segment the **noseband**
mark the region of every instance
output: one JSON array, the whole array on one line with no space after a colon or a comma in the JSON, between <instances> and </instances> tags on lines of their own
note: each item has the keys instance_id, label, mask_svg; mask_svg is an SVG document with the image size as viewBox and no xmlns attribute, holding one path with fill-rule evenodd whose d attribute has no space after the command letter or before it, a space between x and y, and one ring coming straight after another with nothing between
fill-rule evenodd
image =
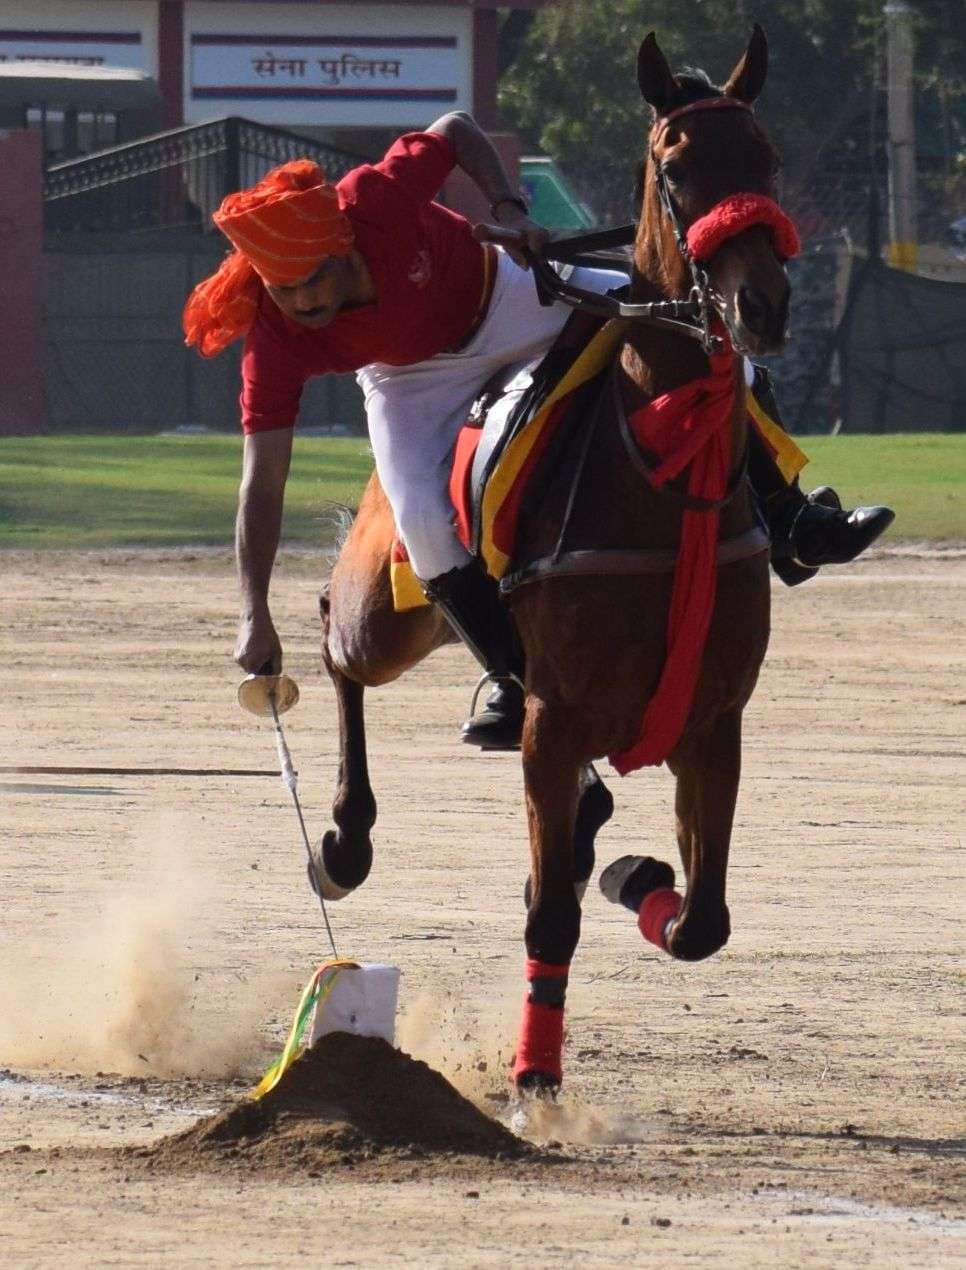
<instances>
[{"instance_id":1,"label":"noseband","mask_svg":"<svg viewBox=\"0 0 966 1270\"><path fill-rule=\"evenodd\" d=\"M749 104L732 97L703 98L678 108L659 118L652 129L649 155L654 169L656 186L663 209L670 222L677 246L690 271L692 282L690 298L696 309L702 346L706 352L716 351L716 339L711 330L715 296L705 265L724 241L757 224L770 227L776 251L783 262L798 253L800 246L797 232L792 222L773 199L757 194L739 194L728 196L686 229L680 209L671 191L666 171L657 158L656 149L670 123L683 115L699 111L732 109L753 110Z\"/></svg>"}]
</instances>

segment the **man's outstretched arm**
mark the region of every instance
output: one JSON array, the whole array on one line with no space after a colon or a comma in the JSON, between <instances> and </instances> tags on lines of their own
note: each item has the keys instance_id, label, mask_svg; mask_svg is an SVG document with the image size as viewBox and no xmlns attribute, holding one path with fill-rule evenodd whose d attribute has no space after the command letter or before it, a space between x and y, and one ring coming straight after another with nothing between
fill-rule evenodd
<instances>
[{"instance_id":1,"label":"man's outstretched arm","mask_svg":"<svg viewBox=\"0 0 966 1270\"><path fill-rule=\"evenodd\" d=\"M280 536L285 489L291 457L293 429L288 428L249 434L245 438L236 527L236 555L240 592L240 611L238 637L234 653L236 662L249 673L257 673L269 665L274 674L281 671L282 647L270 615L268 596L273 567Z\"/></svg>"}]
</instances>

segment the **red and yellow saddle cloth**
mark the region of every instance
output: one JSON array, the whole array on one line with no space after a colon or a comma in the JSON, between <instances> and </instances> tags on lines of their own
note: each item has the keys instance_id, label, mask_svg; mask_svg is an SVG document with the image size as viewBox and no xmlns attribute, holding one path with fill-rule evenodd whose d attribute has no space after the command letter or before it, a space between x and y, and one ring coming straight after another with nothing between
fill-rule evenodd
<instances>
[{"instance_id":1,"label":"red and yellow saddle cloth","mask_svg":"<svg viewBox=\"0 0 966 1270\"><path fill-rule=\"evenodd\" d=\"M528 483L565 416L573 394L614 360L628 323L615 319L602 327L505 448L493 470L482 497L480 555L489 574L499 580L507 570L513 557L516 528ZM469 548L473 517L470 502L470 475L481 432L476 426L463 428L455 448L450 483L457 534ZM768 415L748 387L745 394L750 421L766 443L783 477L791 483L809 460L791 437ZM404 611L428 604L401 542L395 542L391 556L390 569L395 608Z\"/></svg>"}]
</instances>

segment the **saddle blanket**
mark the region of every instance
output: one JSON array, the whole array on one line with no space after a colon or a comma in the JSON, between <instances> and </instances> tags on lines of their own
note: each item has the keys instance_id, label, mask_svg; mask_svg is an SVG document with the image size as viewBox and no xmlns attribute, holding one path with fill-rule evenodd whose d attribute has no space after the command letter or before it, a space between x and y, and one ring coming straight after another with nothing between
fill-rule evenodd
<instances>
[{"instance_id":1,"label":"saddle blanket","mask_svg":"<svg viewBox=\"0 0 966 1270\"><path fill-rule=\"evenodd\" d=\"M506 573L512 560L519 515L530 482L566 418L578 391L611 365L619 349L628 324L618 319L599 326L557 380L540 377L547 363L525 370L503 387L502 395L490 406L482 426L475 418L462 429L454 448L449 487L454 509L454 526L462 544L479 557L489 575L498 580ZM745 395L750 424L760 434L786 482L792 482L808 462L808 457L756 399L752 385L746 382ZM403 544L397 537L390 555L390 572L395 611L405 611L429 604L411 567Z\"/></svg>"}]
</instances>

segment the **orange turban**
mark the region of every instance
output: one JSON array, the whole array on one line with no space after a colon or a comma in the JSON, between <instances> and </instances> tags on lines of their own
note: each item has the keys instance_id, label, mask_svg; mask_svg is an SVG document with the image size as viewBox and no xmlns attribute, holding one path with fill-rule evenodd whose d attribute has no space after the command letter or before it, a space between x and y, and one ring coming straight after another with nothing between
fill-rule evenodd
<instances>
[{"instance_id":1,"label":"orange turban","mask_svg":"<svg viewBox=\"0 0 966 1270\"><path fill-rule=\"evenodd\" d=\"M216 273L195 288L185 306L183 321L187 344L196 345L204 356L213 356L248 331L255 316L261 281L271 285L290 285L309 275L326 256L347 254L353 243L352 225L340 207L336 187L326 182L322 169L309 160L296 160L273 169L253 188L226 197L212 219L236 247Z\"/></svg>"}]
</instances>

